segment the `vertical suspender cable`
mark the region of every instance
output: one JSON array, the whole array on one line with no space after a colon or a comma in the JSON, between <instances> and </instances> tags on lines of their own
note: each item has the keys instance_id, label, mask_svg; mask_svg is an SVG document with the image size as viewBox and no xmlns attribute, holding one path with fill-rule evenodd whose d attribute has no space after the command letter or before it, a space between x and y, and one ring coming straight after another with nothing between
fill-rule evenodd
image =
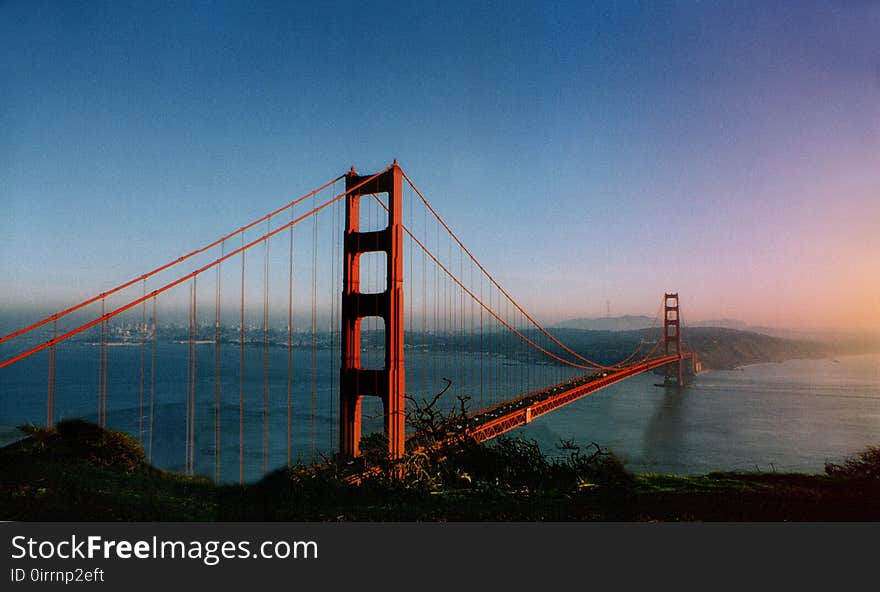
<instances>
[{"instance_id":1,"label":"vertical suspender cable","mask_svg":"<svg viewBox=\"0 0 880 592\"><path fill-rule=\"evenodd\" d=\"M185 472L189 474L190 413L190 399L192 375L192 284L190 284L190 288L188 308L188 327L187 348L186 385L185 408Z\"/></svg>"},{"instance_id":2,"label":"vertical suspender cable","mask_svg":"<svg viewBox=\"0 0 880 592\"><path fill-rule=\"evenodd\" d=\"M48 428L53 427L54 423L55 389L56 344L50 347L49 356L48 383L47 396L47 417L46 424ZM57 338L57 319L53 323L53 340Z\"/></svg>"},{"instance_id":3,"label":"vertical suspender cable","mask_svg":"<svg viewBox=\"0 0 880 592\"><path fill-rule=\"evenodd\" d=\"M476 391L474 388L474 370L473 366L474 358L473 354L474 350L474 303L473 299L468 299L469 303L468 316L468 341L467 360L469 371L470 381L468 387L468 391L473 403L474 395ZM473 266L471 262L469 269L470 276L469 281L470 289L474 291L473 270Z\"/></svg>"},{"instance_id":4,"label":"vertical suspender cable","mask_svg":"<svg viewBox=\"0 0 880 592\"><path fill-rule=\"evenodd\" d=\"M157 320L156 315L157 308L156 301L156 297L153 297L152 333L150 383L149 423L149 446L148 461L152 463L155 403L155 387L156 365Z\"/></svg>"},{"instance_id":5,"label":"vertical suspender cable","mask_svg":"<svg viewBox=\"0 0 880 592\"><path fill-rule=\"evenodd\" d=\"M448 276L443 276L444 294L443 300L444 306L443 316L444 328L444 338L447 344L451 342L452 335L450 318L451 304ZM443 359L444 371L444 376L453 380L456 379L449 370L452 370L450 356L451 358L451 349L448 344L445 351ZM453 384L450 390L450 394L454 393L454 389L457 385ZM449 253L449 248L446 248L447 254Z\"/></svg>"},{"instance_id":6,"label":"vertical suspender cable","mask_svg":"<svg viewBox=\"0 0 880 592\"><path fill-rule=\"evenodd\" d=\"M292 386L293 364L293 342L292 338L293 330L293 298L294 276L294 227L290 226L289 254L289 280L287 338L287 410L286 441L287 465L291 466L292 418ZM293 208L291 208L291 218L293 218Z\"/></svg>"},{"instance_id":7,"label":"vertical suspender cable","mask_svg":"<svg viewBox=\"0 0 880 592\"><path fill-rule=\"evenodd\" d=\"M428 356L427 347L427 299L428 297L427 282L426 256L423 250L421 256L422 261L421 268L421 272L422 288L420 297L422 306L421 317L421 334L422 346L420 350L422 354L422 392L423 396L427 396L427 360ZM426 211L423 207L423 222L422 231L423 235L427 237ZM410 248L414 248L411 239L410 241Z\"/></svg>"},{"instance_id":8,"label":"vertical suspender cable","mask_svg":"<svg viewBox=\"0 0 880 592\"><path fill-rule=\"evenodd\" d=\"M142 305L141 323L139 329L141 337L140 358L139 398L138 415L138 440L143 447L143 421L144 415L143 411L145 395L145 359L146 337L146 299ZM146 279L143 282L143 296L146 296Z\"/></svg>"},{"instance_id":9,"label":"vertical suspender cable","mask_svg":"<svg viewBox=\"0 0 880 592\"><path fill-rule=\"evenodd\" d=\"M199 334L198 329L197 304L197 278L193 277L193 349L192 368L193 366L192 379L191 414L191 422L190 435L191 439L190 446L190 472L194 474L195 456L196 409L197 371L197 342Z\"/></svg>"},{"instance_id":10,"label":"vertical suspender cable","mask_svg":"<svg viewBox=\"0 0 880 592\"><path fill-rule=\"evenodd\" d=\"M483 409L483 377L484 355L483 332L483 308L480 306L479 311L480 316L479 325L480 334L479 341L479 362L480 366L479 373L480 378L479 395L479 408ZM480 273L480 297L483 298L483 277Z\"/></svg>"},{"instance_id":11,"label":"vertical suspender cable","mask_svg":"<svg viewBox=\"0 0 880 592\"><path fill-rule=\"evenodd\" d=\"M338 448L339 440L339 416L341 412L339 405L341 389L340 375L342 346L342 294L343 286L345 207L345 202L341 202L336 210L335 239L337 247L335 261L336 268L334 273L335 283L335 299L332 307L335 312L335 320L334 331L337 335L335 349L332 355L332 381L335 391L333 395L334 412L332 418L331 430L333 438L333 445Z\"/></svg>"},{"instance_id":12,"label":"vertical suspender cable","mask_svg":"<svg viewBox=\"0 0 880 592\"><path fill-rule=\"evenodd\" d=\"M467 394L471 392L470 385L471 375L469 365L469 360L465 346L466 342L470 346L469 340L470 336L466 322L467 316L465 302L465 294L463 290L459 290L460 310L460 331L462 335L461 342L459 346L461 363L463 367L463 386L464 390L462 394ZM463 254L459 249L459 277L461 281L465 282L463 260Z\"/></svg>"},{"instance_id":13,"label":"vertical suspender cable","mask_svg":"<svg viewBox=\"0 0 880 592\"><path fill-rule=\"evenodd\" d=\"M327 337L331 355L328 356L328 376L332 377L334 342L333 327L335 315L334 310L334 276L336 260L336 244L334 238L334 231L336 227L337 209L334 205L331 209L328 231L328 237L330 248L330 260L327 268L330 274L327 284L328 296L327 302L329 308L328 315L328 333ZM333 390L332 378L327 390L327 406L330 423L327 430L328 450L332 450L334 442L333 433L334 418L333 409Z\"/></svg>"},{"instance_id":14,"label":"vertical suspender cable","mask_svg":"<svg viewBox=\"0 0 880 592\"><path fill-rule=\"evenodd\" d=\"M245 259L246 253L242 250L241 257L241 284L240 317L240 337L239 360L239 484L243 483L244 447L244 357L245 335ZM244 235L242 232L242 246L244 246Z\"/></svg>"},{"instance_id":15,"label":"vertical suspender cable","mask_svg":"<svg viewBox=\"0 0 880 592\"><path fill-rule=\"evenodd\" d=\"M100 334L98 346L99 358L98 381L98 392L97 421L99 425L103 427L103 354L104 332L104 322L102 321L100 325ZM101 304L101 316L103 317L105 313L105 302L102 297Z\"/></svg>"},{"instance_id":16,"label":"vertical suspender cable","mask_svg":"<svg viewBox=\"0 0 880 592\"><path fill-rule=\"evenodd\" d=\"M219 483L221 474L221 417L222 397L221 374L221 270L222 264L218 264L217 268L215 294L215 350L214 385L214 481ZM225 255L225 240L221 245L221 256Z\"/></svg>"},{"instance_id":17,"label":"vertical suspender cable","mask_svg":"<svg viewBox=\"0 0 880 592\"><path fill-rule=\"evenodd\" d=\"M460 289L459 293L461 314L461 322L463 337L461 348L461 355L465 379L464 383L465 393L469 396L473 393L471 382L473 378L471 367L471 360L469 354L472 346L471 339L470 308L464 291ZM460 256L460 279L465 282L465 275L464 271L463 258ZM468 282L468 285L472 288L472 284Z\"/></svg>"},{"instance_id":18,"label":"vertical suspender cable","mask_svg":"<svg viewBox=\"0 0 880 592\"><path fill-rule=\"evenodd\" d=\"M190 360L189 386L188 401L188 428L187 433L188 437L187 448L188 458L187 456L188 470L190 474L194 474L195 440L196 392L197 350L198 329L197 320L197 279L195 276L192 283L190 317L190 336L189 340Z\"/></svg>"},{"instance_id":19,"label":"vertical suspender cable","mask_svg":"<svg viewBox=\"0 0 880 592\"><path fill-rule=\"evenodd\" d=\"M440 288L439 275L439 266L433 264L434 272L434 282L432 291L433 297L433 320L432 345L433 377L435 384L439 383L438 376L438 361L440 353L437 347L439 327L440 322L439 317ZM436 233L435 234L435 251L439 254L439 226L435 224Z\"/></svg>"},{"instance_id":20,"label":"vertical suspender cable","mask_svg":"<svg viewBox=\"0 0 880 592\"><path fill-rule=\"evenodd\" d=\"M263 305L263 337L262 360L262 411L261 416L262 422L262 474L266 473L268 469L268 462L269 428L268 424L269 410L268 356L269 334L269 242L268 238L264 241L265 249L264 260ZM267 235L270 231L271 218L267 222Z\"/></svg>"},{"instance_id":21,"label":"vertical suspender cable","mask_svg":"<svg viewBox=\"0 0 880 592\"><path fill-rule=\"evenodd\" d=\"M450 328L452 336L451 342L452 346L450 350L451 366L451 376L456 386L452 395L457 394L461 389L461 371L460 356L456 345L459 340L458 305L458 298L456 286L451 282L449 282L450 314ZM450 269L454 269L454 255L451 242L449 242L449 257L448 264Z\"/></svg>"},{"instance_id":22,"label":"vertical suspender cable","mask_svg":"<svg viewBox=\"0 0 880 592\"><path fill-rule=\"evenodd\" d=\"M107 338L107 320L101 321L101 330L99 348L99 377L98 396L99 400L98 411L99 425L106 428L106 402L105 404L106 390L105 353ZM101 316L104 317L106 309L105 298L101 299Z\"/></svg>"},{"instance_id":23,"label":"vertical suspender cable","mask_svg":"<svg viewBox=\"0 0 880 592\"><path fill-rule=\"evenodd\" d=\"M526 348L523 349L523 354L520 358L520 382L523 386L524 392L529 392L528 371L528 358ZM518 313L516 313L519 320L520 333L526 330L523 322L522 315Z\"/></svg>"},{"instance_id":24,"label":"vertical suspender cable","mask_svg":"<svg viewBox=\"0 0 880 592\"><path fill-rule=\"evenodd\" d=\"M310 431L311 462L316 460L316 419L317 393L317 273L317 249L318 227L317 215L313 215L312 250L311 321L311 364Z\"/></svg>"},{"instance_id":25,"label":"vertical suspender cable","mask_svg":"<svg viewBox=\"0 0 880 592\"><path fill-rule=\"evenodd\" d=\"M413 324L413 299L415 295L415 276L413 276L412 249L407 247L405 241L403 245L406 249L406 255L409 260L409 270L405 279L409 284L409 291L404 290L403 296L409 303L409 313L406 318L409 323L409 338L411 351L418 351L412 347L415 343L414 339L415 333L415 327ZM407 212L409 215L409 224L411 229L413 225L412 190L408 193L404 187L404 194L409 196L409 200L404 202L407 208ZM404 386L404 392L411 392L415 383L415 373L406 372L405 380L410 384ZM389 268L388 272L390 275L391 271Z\"/></svg>"}]
</instances>

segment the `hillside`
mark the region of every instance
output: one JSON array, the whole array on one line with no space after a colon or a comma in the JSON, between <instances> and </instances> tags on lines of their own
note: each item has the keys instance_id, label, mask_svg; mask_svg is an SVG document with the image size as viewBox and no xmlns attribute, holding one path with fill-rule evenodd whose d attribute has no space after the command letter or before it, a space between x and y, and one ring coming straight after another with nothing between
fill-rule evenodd
<instances>
[{"instance_id":1,"label":"hillside","mask_svg":"<svg viewBox=\"0 0 880 592\"><path fill-rule=\"evenodd\" d=\"M687 327L683 333L685 348L697 353L705 369L730 369L749 364L767 362L779 362L789 359L826 357L832 355L831 347L817 342L779 338L748 331L716 327ZM623 358L638 345L641 339L651 343L643 346L645 351L651 348L658 334L658 330L622 331L585 331L573 329L558 329L553 331L561 340L577 351L602 363L612 363Z\"/></svg>"},{"instance_id":2,"label":"hillside","mask_svg":"<svg viewBox=\"0 0 880 592\"><path fill-rule=\"evenodd\" d=\"M564 320L554 324L552 328L610 331L628 331L649 328L656 325L657 319L643 315L623 315L625 316L609 317L577 318ZM749 327L744 321L733 319L713 319L715 320L691 321L686 321L687 327L718 327L742 330L756 330Z\"/></svg>"},{"instance_id":3,"label":"hillside","mask_svg":"<svg viewBox=\"0 0 880 592\"><path fill-rule=\"evenodd\" d=\"M489 445L467 447L453 454L431 459L413 456L398 469L388 467L397 477L380 472L357 485L339 478L335 464L317 471L303 468L280 469L254 485L215 485L205 477L193 477L161 471L146 463L142 449L132 437L80 422L60 423L57 430L28 429L31 437L0 450L0 519L32 521L238 521L570 521L593 520L642 521L878 520L880 513L877 471L880 449L871 448L839 465L826 465L825 475L761 473L714 473L699 477L629 473L610 452L597 448L569 448L569 458L554 461L543 456L536 443L503 437Z\"/></svg>"},{"instance_id":4,"label":"hillside","mask_svg":"<svg viewBox=\"0 0 880 592\"><path fill-rule=\"evenodd\" d=\"M810 358L820 358L832 355L832 347L817 342L779 338L753 332L713 327L689 327L684 334L686 345L698 354L705 368L730 369L749 364L767 362L781 362L789 359Z\"/></svg>"},{"instance_id":5,"label":"hillside","mask_svg":"<svg viewBox=\"0 0 880 592\"><path fill-rule=\"evenodd\" d=\"M696 351L705 368L729 369L753 363L774 362L800 358L820 358L840 353L839 349L818 342L780 338L747 331L715 327L687 327L684 332L685 349ZM630 331L588 330L566 328L551 329L551 333L573 350L601 364L614 364L627 357L642 343L642 352L646 353L652 349L657 338L662 336L662 328L634 330ZM435 351L474 351L475 344L473 338L450 335L437 335L409 334L406 339L410 347L429 349ZM517 338L505 333L487 333L480 338L483 351L509 351L512 356L523 355L523 350L516 346ZM528 337L538 343L546 339L535 330L523 332Z\"/></svg>"},{"instance_id":6,"label":"hillside","mask_svg":"<svg viewBox=\"0 0 880 592\"><path fill-rule=\"evenodd\" d=\"M651 327L654 322L653 318L642 315L628 315L616 317L582 318L570 319L557 323L552 327L562 329L573 329L603 331L629 331L643 329Z\"/></svg>"}]
</instances>

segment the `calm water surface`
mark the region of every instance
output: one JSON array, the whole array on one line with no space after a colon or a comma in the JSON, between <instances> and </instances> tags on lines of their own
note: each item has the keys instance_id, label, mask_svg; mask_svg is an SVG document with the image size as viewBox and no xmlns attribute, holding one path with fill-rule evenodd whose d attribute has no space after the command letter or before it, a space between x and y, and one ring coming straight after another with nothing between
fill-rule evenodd
<instances>
[{"instance_id":1,"label":"calm water surface","mask_svg":"<svg viewBox=\"0 0 880 592\"><path fill-rule=\"evenodd\" d=\"M598 392L539 419L513 433L537 440L548 453L558 453L556 445L563 437L584 444L595 442L614 451L633 471L699 474L717 470L768 470L822 472L825 460L838 460L871 444L880 444L880 355L861 355L829 360L796 360L778 364L756 364L737 371L708 371L698 376L692 388L681 390L656 387L656 375L640 375ZM239 376L238 350L230 346L221 352L221 480L238 478L238 404L240 383L245 386L245 463L247 480L260 477L263 462L262 368L260 348L246 350L246 374ZM301 350L294 353L293 456L305 460L335 445L335 378L338 374L338 353ZM153 438L153 462L175 471L183 468L185 365L185 345L161 343L157 349L156 398ZM47 356L37 356L0 372L0 442L15 439L15 424L45 422ZM98 368L96 347L78 344L59 350L56 419L71 417L95 418ZM109 425L138 435L141 416L145 443L149 439L148 416L139 414L140 347L111 347ZM479 356L468 356L469 382L459 386L489 404L494 393L515 392L520 386L516 377L537 375L547 369ZM270 469L286 463L286 350L270 350L267 465ZM213 406L215 382L206 373L215 364L211 346L202 346L199 362L206 375L199 380L197 471L212 476L214 464ZM407 379L414 388L430 390L445 368L455 366L448 356L409 351ZM368 405L365 409L365 432L381 428L380 408Z\"/></svg>"},{"instance_id":2,"label":"calm water surface","mask_svg":"<svg viewBox=\"0 0 880 592\"><path fill-rule=\"evenodd\" d=\"M871 444L880 444L880 355L872 354L828 360L797 360L748 366L739 371L707 371L698 376L692 388L681 390L653 386L657 377L640 375L569 405L563 412L540 418L520 432L536 440L550 452L561 437L573 437L579 441L594 441L620 455L634 471L700 474L716 470L766 470L822 472L825 460L838 460Z\"/></svg>"}]
</instances>

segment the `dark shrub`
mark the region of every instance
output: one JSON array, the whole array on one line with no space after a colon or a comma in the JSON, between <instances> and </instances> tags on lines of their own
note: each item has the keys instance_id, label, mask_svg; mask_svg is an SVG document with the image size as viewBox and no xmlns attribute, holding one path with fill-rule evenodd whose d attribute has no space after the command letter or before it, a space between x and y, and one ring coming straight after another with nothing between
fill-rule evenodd
<instances>
[{"instance_id":1,"label":"dark shrub","mask_svg":"<svg viewBox=\"0 0 880 592\"><path fill-rule=\"evenodd\" d=\"M485 482L497 484L504 487L517 488L525 487L534 488L542 484L549 473L550 465L536 441L502 436L490 443L480 446L471 446L464 450L453 462L458 465L459 470L467 473L473 478Z\"/></svg>"},{"instance_id":2,"label":"dark shrub","mask_svg":"<svg viewBox=\"0 0 880 592\"><path fill-rule=\"evenodd\" d=\"M81 459L99 466L113 467L128 472L148 467L143 448L137 440L125 432L108 431L93 423L78 419L61 421L53 428L48 428L30 425L20 425L18 429L29 436L18 445L33 455Z\"/></svg>"},{"instance_id":3,"label":"dark shrub","mask_svg":"<svg viewBox=\"0 0 880 592\"><path fill-rule=\"evenodd\" d=\"M839 464L827 462L825 465L825 471L828 476L835 478L863 481L873 481L880 482L880 446L868 446L866 449L859 453L850 456L844 459L843 463Z\"/></svg>"},{"instance_id":4,"label":"dark shrub","mask_svg":"<svg viewBox=\"0 0 880 592\"><path fill-rule=\"evenodd\" d=\"M61 440L61 444L67 455L87 460L95 465L104 466L110 466L127 471L131 471L143 468L147 465L143 448L137 440L125 432L108 431L95 424L81 420L67 420L59 423L56 428Z\"/></svg>"}]
</instances>

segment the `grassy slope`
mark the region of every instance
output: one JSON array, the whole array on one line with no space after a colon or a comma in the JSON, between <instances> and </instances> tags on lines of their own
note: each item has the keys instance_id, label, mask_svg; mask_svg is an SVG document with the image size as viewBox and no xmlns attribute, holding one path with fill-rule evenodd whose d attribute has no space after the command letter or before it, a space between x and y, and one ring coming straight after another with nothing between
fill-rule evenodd
<instances>
[{"instance_id":1,"label":"grassy slope","mask_svg":"<svg viewBox=\"0 0 880 592\"><path fill-rule=\"evenodd\" d=\"M862 482L819 475L718 473L700 477L665 475L625 475L624 480L599 480L595 483L578 476L577 485L546 472L540 477L513 475L508 482L496 476L467 477L432 488L398 486L385 481L351 486L325 476L280 471L251 486L216 486L206 479L162 472L142 462L136 442L122 440L102 443L86 452L56 437L47 442L34 437L0 451L0 519L48 521L329 520L584 520L669 521L688 520L733 521L794 520L880 520L880 488L876 482ZM114 452L122 444L131 462L116 462Z\"/></svg>"}]
</instances>

